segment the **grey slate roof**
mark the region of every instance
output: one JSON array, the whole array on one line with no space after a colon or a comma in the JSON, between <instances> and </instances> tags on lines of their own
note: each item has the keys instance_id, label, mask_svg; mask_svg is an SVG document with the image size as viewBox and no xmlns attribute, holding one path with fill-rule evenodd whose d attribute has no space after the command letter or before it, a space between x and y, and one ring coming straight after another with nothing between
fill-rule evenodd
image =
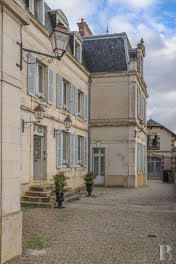
<instances>
[{"instance_id":1,"label":"grey slate roof","mask_svg":"<svg viewBox=\"0 0 176 264\"><path fill-rule=\"evenodd\" d=\"M128 55L128 48L130 44L128 43L124 33L121 34L103 35L84 37L83 38L83 65L87 68L89 72L94 73L103 72L107 72L111 73L112 72L127 71Z\"/></svg>"},{"instance_id":2,"label":"grey slate roof","mask_svg":"<svg viewBox=\"0 0 176 264\"><path fill-rule=\"evenodd\" d=\"M147 126L150 126L161 127L162 125L151 119L149 121L148 119Z\"/></svg>"}]
</instances>

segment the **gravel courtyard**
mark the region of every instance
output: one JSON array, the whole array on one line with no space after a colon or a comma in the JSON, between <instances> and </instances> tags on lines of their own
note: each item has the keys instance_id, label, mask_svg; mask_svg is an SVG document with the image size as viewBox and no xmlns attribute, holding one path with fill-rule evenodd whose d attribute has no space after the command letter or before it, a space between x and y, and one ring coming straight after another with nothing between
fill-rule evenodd
<instances>
[{"instance_id":1,"label":"gravel courtyard","mask_svg":"<svg viewBox=\"0 0 176 264\"><path fill-rule=\"evenodd\" d=\"M66 208L62 210L54 209L32 209L23 213L23 248L33 236L38 235L43 241L45 246L46 254L39 256L24 256L18 257L7 263L14 264L93 264L113 264L111 263L124 264L137 263L141 264L145 263L149 264L156 263L160 263L160 250L159 245L171 245L173 256L172 262L163 262L166 263L176 263L176 186L171 184L166 184L159 181L151 181L143 188L132 189L114 188L94 188L93 197L91 198L85 197L66 205Z\"/></svg>"}]
</instances>

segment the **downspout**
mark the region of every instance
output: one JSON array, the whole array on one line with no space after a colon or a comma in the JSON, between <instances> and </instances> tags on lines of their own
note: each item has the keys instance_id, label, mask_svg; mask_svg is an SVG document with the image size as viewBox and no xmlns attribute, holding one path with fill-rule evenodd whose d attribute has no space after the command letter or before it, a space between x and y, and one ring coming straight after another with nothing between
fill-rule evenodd
<instances>
[{"instance_id":1,"label":"downspout","mask_svg":"<svg viewBox=\"0 0 176 264\"><path fill-rule=\"evenodd\" d=\"M1 249L2 251L2 92L3 82L2 78L3 68L3 6L1 5L1 37L1 63L1 76L0 99L0 113L1 111L0 118L0 151L0 162L1 166L0 171L0 264L1 262L1 258L2 254Z\"/></svg>"},{"instance_id":2,"label":"downspout","mask_svg":"<svg viewBox=\"0 0 176 264\"><path fill-rule=\"evenodd\" d=\"M89 76L89 80L88 93L88 172L90 172L90 156L91 158L90 151L91 151L90 148L90 133L91 135L90 126L90 114L91 98L91 88L92 80Z\"/></svg>"}]
</instances>

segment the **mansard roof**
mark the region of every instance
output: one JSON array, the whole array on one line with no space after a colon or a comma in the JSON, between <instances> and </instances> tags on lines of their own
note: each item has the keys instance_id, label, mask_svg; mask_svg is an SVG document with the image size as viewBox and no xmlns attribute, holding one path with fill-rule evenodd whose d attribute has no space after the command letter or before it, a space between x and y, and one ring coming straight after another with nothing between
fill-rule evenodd
<instances>
[{"instance_id":1,"label":"mansard roof","mask_svg":"<svg viewBox=\"0 0 176 264\"><path fill-rule=\"evenodd\" d=\"M129 50L131 46L127 38L126 33L120 33L118 34L96 35L93 36L83 37L83 63L86 68L92 73L109 72L109 73L116 72L127 71L128 67L129 55Z\"/></svg>"}]
</instances>

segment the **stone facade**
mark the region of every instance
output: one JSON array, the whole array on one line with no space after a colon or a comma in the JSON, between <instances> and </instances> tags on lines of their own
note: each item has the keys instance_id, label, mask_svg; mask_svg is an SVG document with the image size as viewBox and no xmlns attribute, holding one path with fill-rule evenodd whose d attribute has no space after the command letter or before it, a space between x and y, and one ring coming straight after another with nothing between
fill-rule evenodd
<instances>
[{"instance_id":1,"label":"stone facade","mask_svg":"<svg viewBox=\"0 0 176 264\"><path fill-rule=\"evenodd\" d=\"M148 123L148 154L147 152L148 159L153 158L159 159L160 160L161 172L159 177L163 180L163 172L164 170L175 171L176 169L176 144L175 146L176 137L175 133L171 131L162 125L152 120L149 120ZM149 166L148 165L148 170L150 170ZM155 143L155 139L156 137L156 141Z\"/></svg>"}]
</instances>

